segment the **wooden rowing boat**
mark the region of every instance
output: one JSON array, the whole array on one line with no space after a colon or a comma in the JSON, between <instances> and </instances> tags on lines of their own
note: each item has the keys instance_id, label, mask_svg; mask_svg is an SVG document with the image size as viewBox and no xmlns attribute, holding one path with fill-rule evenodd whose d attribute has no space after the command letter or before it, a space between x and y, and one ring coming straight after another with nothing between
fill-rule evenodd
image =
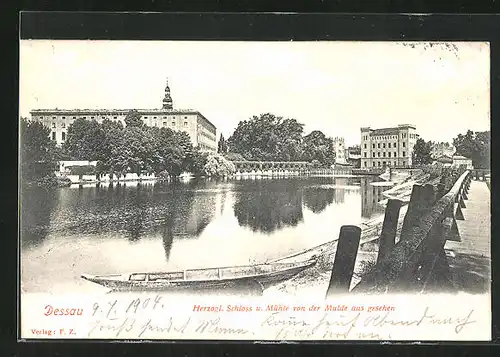
<instances>
[{"instance_id":1,"label":"wooden rowing boat","mask_svg":"<svg viewBox=\"0 0 500 357\"><path fill-rule=\"evenodd\" d=\"M262 288L266 288L272 285L289 279L304 270L315 265L317 261L315 257L305 261L286 263L269 263L253 265L196 269L168 272L142 272L118 274L97 275L81 274L82 278L114 290L140 290L201 289L226 288L258 285Z\"/></svg>"}]
</instances>

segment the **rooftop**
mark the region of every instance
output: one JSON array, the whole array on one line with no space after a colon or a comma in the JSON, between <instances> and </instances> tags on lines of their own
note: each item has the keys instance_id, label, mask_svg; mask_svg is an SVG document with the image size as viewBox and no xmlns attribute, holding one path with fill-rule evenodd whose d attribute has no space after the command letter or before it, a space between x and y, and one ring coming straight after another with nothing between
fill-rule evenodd
<instances>
[{"instance_id":1,"label":"rooftop","mask_svg":"<svg viewBox=\"0 0 500 357\"><path fill-rule=\"evenodd\" d=\"M371 136L372 135L389 135L398 134L401 129L409 128L416 129L416 126L412 124L398 124L397 126L393 127L381 128L377 129L373 129L369 127L361 127L361 132L369 132Z\"/></svg>"},{"instance_id":2,"label":"rooftop","mask_svg":"<svg viewBox=\"0 0 500 357\"><path fill-rule=\"evenodd\" d=\"M372 129L371 134L374 135L387 135L398 134L399 130L399 128L383 128L379 129Z\"/></svg>"},{"instance_id":3,"label":"rooftop","mask_svg":"<svg viewBox=\"0 0 500 357\"><path fill-rule=\"evenodd\" d=\"M179 113L199 113L198 111L191 109L162 109L164 108L154 109L62 109L57 108L53 109L34 109L29 112L33 114L40 113L79 113L104 113L115 112L117 113L128 112L132 110L136 110L141 113L161 113L165 112L172 113L178 112Z\"/></svg>"},{"instance_id":4,"label":"rooftop","mask_svg":"<svg viewBox=\"0 0 500 357\"><path fill-rule=\"evenodd\" d=\"M152 109L62 109L57 108L53 109L34 109L30 111L30 115L43 114L47 115L52 114L61 114L65 113L69 115L74 114L88 114L86 115L95 114L97 115L102 114L125 114L132 110L136 110L141 114L167 114L171 115L182 114L197 114L203 118L211 125L216 129L215 125L208 120L205 116L198 111L193 109L165 109L161 108L157 109L156 108Z\"/></svg>"}]
</instances>

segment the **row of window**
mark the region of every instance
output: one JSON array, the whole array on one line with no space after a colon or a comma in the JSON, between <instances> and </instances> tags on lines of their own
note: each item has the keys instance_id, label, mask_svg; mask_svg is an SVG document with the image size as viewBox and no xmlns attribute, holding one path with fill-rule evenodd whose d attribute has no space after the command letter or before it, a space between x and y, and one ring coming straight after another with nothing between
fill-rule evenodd
<instances>
[{"instance_id":1,"label":"row of window","mask_svg":"<svg viewBox=\"0 0 500 357\"><path fill-rule=\"evenodd\" d=\"M370 138L370 137L374 140L382 140L393 139L397 139L397 135L386 135L382 136L378 135L371 136L369 135L365 135L364 137L363 135L363 140L369 140Z\"/></svg>"},{"instance_id":2,"label":"row of window","mask_svg":"<svg viewBox=\"0 0 500 357\"><path fill-rule=\"evenodd\" d=\"M87 116L82 116L84 117L79 117L82 119L87 119ZM90 116L90 119L96 119L95 116ZM65 120L66 118L66 116L62 116L61 119ZM53 116L52 119L55 120L58 118L55 116ZM75 120L78 117L74 116L71 119ZM104 120L108 117L102 116L102 118L100 118ZM43 120L44 120L44 117L42 116L38 119ZM116 116L114 116L113 119L118 119L118 117ZM47 117L47 119L50 119L50 117Z\"/></svg>"},{"instance_id":3,"label":"row of window","mask_svg":"<svg viewBox=\"0 0 500 357\"><path fill-rule=\"evenodd\" d=\"M171 124L172 127L175 127L176 125L176 121L172 121ZM168 123L167 125L167 122L164 121L163 123L163 127L167 127ZM187 127L188 126L188 122L186 120L184 123L184 127ZM154 126L156 126L156 123L154 123Z\"/></svg>"},{"instance_id":4,"label":"row of window","mask_svg":"<svg viewBox=\"0 0 500 357\"><path fill-rule=\"evenodd\" d=\"M404 150L402 153L402 157L406 157L406 153ZM375 158L377 153L373 152L372 155L373 158ZM387 157L391 157L391 152L387 152ZM368 153L364 152L364 158L367 158L367 154ZM384 154L382 156L382 157L386 157L386 152L381 153ZM381 154L379 151L377 157L381 157ZM394 157L397 157L397 152L394 152Z\"/></svg>"},{"instance_id":5,"label":"row of window","mask_svg":"<svg viewBox=\"0 0 500 357\"><path fill-rule=\"evenodd\" d=\"M381 144L382 144L382 148L386 148L386 143L379 143L377 145L377 148L381 149ZM397 148L397 143L392 143L392 147L395 148ZM387 143L387 148L391 148L391 142ZM372 145L373 150L374 149L376 148L376 144L374 142ZM404 142L402 142L402 146L403 148L406 147L406 143ZM367 148L367 144L365 142L364 147L365 150Z\"/></svg>"},{"instance_id":6,"label":"row of window","mask_svg":"<svg viewBox=\"0 0 500 357\"><path fill-rule=\"evenodd\" d=\"M206 129L207 130L213 134L216 135L216 132L208 122L208 121L202 118L201 117L201 121L202 121L204 125L203 125Z\"/></svg>"},{"instance_id":7,"label":"row of window","mask_svg":"<svg viewBox=\"0 0 500 357\"><path fill-rule=\"evenodd\" d=\"M66 124L65 123L61 123L61 128L66 128ZM52 128L56 128L57 126L55 122L52 123ZM184 123L184 127L186 127L188 126L188 122L186 120ZM171 125L174 127L176 126L176 122L174 120ZM163 122L163 126L165 127L167 126L167 122ZM154 122L154 126L157 126L156 122L155 124Z\"/></svg>"},{"instance_id":8,"label":"row of window","mask_svg":"<svg viewBox=\"0 0 500 357\"><path fill-rule=\"evenodd\" d=\"M215 141L216 140L214 136L211 135L206 133L207 132L201 131L201 135L207 138L212 141Z\"/></svg>"},{"instance_id":9,"label":"row of window","mask_svg":"<svg viewBox=\"0 0 500 357\"><path fill-rule=\"evenodd\" d=\"M144 116L143 119L147 119L152 117ZM157 116L153 116L152 119L157 119ZM166 115L165 117L164 115L162 119L167 119ZM174 120L177 118L174 116L171 118ZM188 119L187 115L186 117L185 115L184 119Z\"/></svg>"},{"instance_id":10,"label":"row of window","mask_svg":"<svg viewBox=\"0 0 500 357\"><path fill-rule=\"evenodd\" d=\"M213 150L213 147L207 146L209 145L205 145L201 143L199 145L200 149L207 150Z\"/></svg>"},{"instance_id":11,"label":"row of window","mask_svg":"<svg viewBox=\"0 0 500 357\"><path fill-rule=\"evenodd\" d=\"M398 135L388 135L380 136L376 135L374 136L366 135L365 135L361 138L364 140L369 140L370 138L373 140L382 140L397 139ZM408 137L413 139L417 138L417 134L414 134L410 133L409 135L406 133L401 133L401 138L403 138L403 139Z\"/></svg>"},{"instance_id":12,"label":"row of window","mask_svg":"<svg viewBox=\"0 0 500 357\"><path fill-rule=\"evenodd\" d=\"M87 116L80 116L80 118L85 119L87 119ZM56 121L57 117L53 115L52 119ZM66 116L61 116L61 119L65 120L66 118ZM96 117L94 116L90 116L90 119L96 119ZM144 115L143 119L147 119L151 117L145 116ZM102 116L101 119L105 119L107 118L106 116ZM77 117L73 115L72 119L77 119ZM44 120L44 118L42 115L39 119ZM157 119L159 117L155 116L154 115L153 119ZM167 119L167 116L163 116L162 120L163 119ZM114 116L113 119L117 119L117 116ZM185 115L184 119L188 119L187 115L186 117ZM176 119L175 115L172 119ZM48 116L47 119L49 118Z\"/></svg>"},{"instance_id":13,"label":"row of window","mask_svg":"<svg viewBox=\"0 0 500 357\"><path fill-rule=\"evenodd\" d=\"M391 161L381 161L383 162L377 161L379 162L374 162L372 163L372 167L380 167L391 166ZM394 166L398 166L397 161L394 161L393 164ZM364 165L364 167L368 167L368 164L365 160ZM406 162L405 164L404 162L402 166L406 166Z\"/></svg>"}]
</instances>

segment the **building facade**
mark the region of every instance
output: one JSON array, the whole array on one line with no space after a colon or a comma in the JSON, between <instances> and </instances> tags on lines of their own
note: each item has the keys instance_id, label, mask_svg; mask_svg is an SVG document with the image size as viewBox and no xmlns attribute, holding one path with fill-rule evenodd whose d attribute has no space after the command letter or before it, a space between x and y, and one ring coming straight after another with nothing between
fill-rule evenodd
<instances>
[{"instance_id":1,"label":"building facade","mask_svg":"<svg viewBox=\"0 0 500 357\"><path fill-rule=\"evenodd\" d=\"M452 157L455 153L456 151L455 147L451 144L447 142L438 142L440 143L435 143L432 145L431 152L431 156L434 160L442 156L448 156Z\"/></svg>"},{"instance_id":2,"label":"building facade","mask_svg":"<svg viewBox=\"0 0 500 357\"><path fill-rule=\"evenodd\" d=\"M472 169L474 168L472 162L472 160L470 159L460 155L455 155L457 156L453 156L452 161L453 159L453 166L462 166L462 165L466 167L466 169Z\"/></svg>"},{"instance_id":3,"label":"building facade","mask_svg":"<svg viewBox=\"0 0 500 357\"><path fill-rule=\"evenodd\" d=\"M412 156L413 148L418 138L415 126L410 124L401 124L396 127L377 129L372 129L368 127L361 128L361 168L385 167L389 166L408 167L412 167Z\"/></svg>"},{"instance_id":4,"label":"building facade","mask_svg":"<svg viewBox=\"0 0 500 357\"><path fill-rule=\"evenodd\" d=\"M189 135L193 146L198 146L202 151L217 152L217 144L216 127L198 111L189 109L185 110L177 109L173 109L173 102L170 93L170 89L167 83L161 109L137 109L145 125L155 127L167 127L173 130L184 131ZM31 120L38 121L51 129L50 138L56 141L59 146L66 141L68 128L76 119L95 120L100 123L106 119L117 122L121 122L125 127L125 118L131 109L35 109L30 112L31 116Z\"/></svg>"},{"instance_id":5,"label":"building facade","mask_svg":"<svg viewBox=\"0 0 500 357\"><path fill-rule=\"evenodd\" d=\"M338 164L345 164L347 163L345 155L345 145L344 138L342 137L335 137L333 140L334 147L335 153L335 163Z\"/></svg>"},{"instance_id":6,"label":"building facade","mask_svg":"<svg viewBox=\"0 0 500 357\"><path fill-rule=\"evenodd\" d=\"M360 148L356 146L357 147L348 147L345 151L345 157L348 164L352 165L356 168L360 168L361 156Z\"/></svg>"}]
</instances>

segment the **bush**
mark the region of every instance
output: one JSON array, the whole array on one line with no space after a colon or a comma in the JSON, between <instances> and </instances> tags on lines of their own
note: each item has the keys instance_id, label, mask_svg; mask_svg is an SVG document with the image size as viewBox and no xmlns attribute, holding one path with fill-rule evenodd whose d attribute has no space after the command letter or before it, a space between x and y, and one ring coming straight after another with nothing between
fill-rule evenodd
<instances>
[{"instance_id":1,"label":"bush","mask_svg":"<svg viewBox=\"0 0 500 357\"><path fill-rule=\"evenodd\" d=\"M204 172L206 176L211 177L225 177L232 176L236 171L235 165L219 154L212 154L207 157L207 161L204 168Z\"/></svg>"},{"instance_id":2,"label":"bush","mask_svg":"<svg viewBox=\"0 0 500 357\"><path fill-rule=\"evenodd\" d=\"M242 155L238 153L228 153L224 155L225 158L230 161L246 161L245 157Z\"/></svg>"},{"instance_id":3,"label":"bush","mask_svg":"<svg viewBox=\"0 0 500 357\"><path fill-rule=\"evenodd\" d=\"M50 174L40 178L36 181L36 185L39 186L43 187L50 188L58 187L59 185L58 180L54 174Z\"/></svg>"},{"instance_id":4,"label":"bush","mask_svg":"<svg viewBox=\"0 0 500 357\"><path fill-rule=\"evenodd\" d=\"M421 167L422 172L425 174L429 175L429 179L431 180L436 178L442 175L443 173L443 168L442 164L437 164L435 165L426 165Z\"/></svg>"},{"instance_id":5,"label":"bush","mask_svg":"<svg viewBox=\"0 0 500 357\"><path fill-rule=\"evenodd\" d=\"M167 180L171 177L170 176L168 172L164 170L165 171L162 171L156 175L157 178L161 180Z\"/></svg>"},{"instance_id":6,"label":"bush","mask_svg":"<svg viewBox=\"0 0 500 357\"><path fill-rule=\"evenodd\" d=\"M311 163L312 167L317 168L321 167L321 163L318 160L314 159Z\"/></svg>"},{"instance_id":7,"label":"bush","mask_svg":"<svg viewBox=\"0 0 500 357\"><path fill-rule=\"evenodd\" d=\"M58 177L56 178L58 187L65 187L70 186L72 182L71 181L69 178L62 176L63 177Z\"/></svg>"}]
</instances>

